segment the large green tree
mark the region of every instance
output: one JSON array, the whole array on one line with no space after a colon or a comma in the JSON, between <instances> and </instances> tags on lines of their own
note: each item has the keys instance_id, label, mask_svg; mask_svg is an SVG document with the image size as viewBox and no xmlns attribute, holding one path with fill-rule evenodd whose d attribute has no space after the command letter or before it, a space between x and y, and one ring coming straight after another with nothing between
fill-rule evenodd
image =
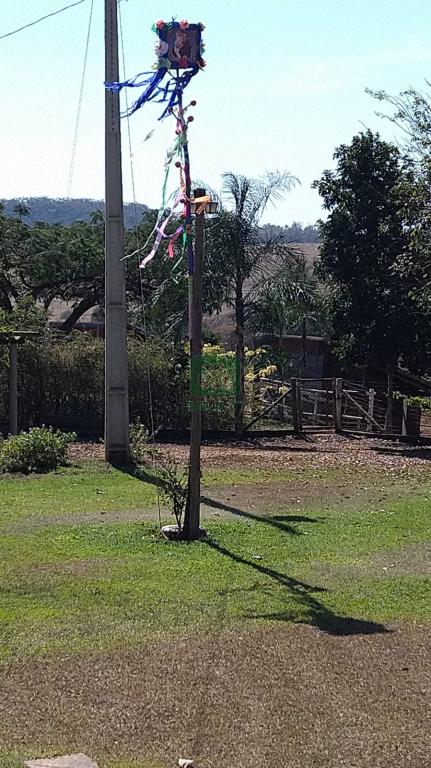
<instances>
[{"instance_id":1,"label":"large green tree","mask_svg":"<svg viewBox=\"0 0 431 768\"><path fill-rule=\"evenodd\" d=\"M412 291L426 313L431 313L431 95L429 91L423 92L410 88L394 96L384 91L368 91L372 96L389 109L389 113L376 113L381 117L389 120L401 130L400 149L411 165L415 182L413 186L408 185L405 191L404 213L407 221L410 246L399 260L399 271L412 283Z\"/></svg>"},{"instance_id":2,"label":"large green tree","mask_svg":"<svg viewBox=\"0 0 431 768\"><path fill-rule=\"evenodd\" d=\"M391 428L393 380L394 370L402 361L417 371L423 370L428 360L431 325L417 304L409 277L401 273L399 266L410 247L408 228L406 224L406 190L414 190L414 178L411 170L404 165L397 147L380 139L379 135L367 131L354 137L350 145L341 145L335 152L336 168L323 174L314 184L322 197L328 217L320 226L322 240L319 273L331 286L330 313L333 329L333 343L336 353L348 363L357 365L372 363L386 368L388 384L388 404L385 427Z\"/></svg>"},{"instance_id":3,"label":"large green tree","mask_svg":"<svg viewBox=\"0 0 431 768\"><path fill-rule=\"evenodd\" d=\"M21 209L16 211L18 218L7 218L2 207L0 213L0 307L9 313L20 298L27 297L48 310L53 300L57 298L70 301L74 304L71 315L65 322L65 330L70 330L74 322L88 309L97 304L103 291L103 226L79 221L69 227L58 224L37 223L31 228L21 219L26 213Z\"/></svg>"},{"instance_id":4,"label":"large green tree","mask_svg":"<svg viewBox=\"0 0 431 768\"><path fill-rule=\"evenodd\" d=\"M27 297L48 312L54 299L66 300L72 308L62 323L62 331L69 332L85 312L94 307L103 307L104 297L104 221L101 211L94 211L90 222L78 221L68 226L37 221L31 228L22 220L27 211L20 207L15 211L17 219L4 216L4 209L0 207L0 308L9 313L20 298ZM132 317L142 315L142 302L149 317L163 314L162 306L153 307L156 287L171 273L171 265L166 264L166 258L157 264L157 270L139 272L138 265L139 256L125 261L127 297ZM133 230L128 230L125 235L125 253L129 253L148 239L155 222L156 212L147 212ZM171 295L165 298L171 308L175 303L175 297ZM174 287L178 286L178 281L173 283Z\"/></svg>"}]
</instances>

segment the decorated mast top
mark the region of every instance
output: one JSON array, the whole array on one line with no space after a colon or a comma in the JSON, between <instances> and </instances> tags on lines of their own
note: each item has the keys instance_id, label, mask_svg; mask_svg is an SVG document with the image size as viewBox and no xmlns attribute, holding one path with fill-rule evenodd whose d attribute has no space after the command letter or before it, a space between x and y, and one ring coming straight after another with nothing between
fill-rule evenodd
<instances>
[{"instance_id":1,"label":"decorated mast top","mask_svg":"<svg viewBox=\"0 0 431 768\"><path fill-rule=\"evenodd\" d=\"M169 239L168 256L174 258L174 245L182 233L183 247L187 252L188 270L192 276L194 268L194 261L192 235L190 158L188 144L188 123L193 120L193 116L186 117L187 108L196 105L194 100L188 106L183 106L183 92L193 77L204 67L202 33L205 26L201 23L190 23L186 20L165 22L159 19L152 27L158 38L155 48L157 60L153 67L153 72L144 72L125 82L105 82L105 87L114 92L120 92L124 87L145 88L140 96L124 114L128 117L149 101L154 101L165 105L159 121L170 115L176 120L175 143L168 151L165 163L165 175L162 194L162 203L154 229L145 244L129 256L144 252L152 236L156 235L152 249L142 260L140 267L145 267L154 257L164 239ZM180 184L166 216L166 190L170 167L174 157L182 158L175 163L180 172ZM179 224L173 233L168 234L168 227L176 216L185 221ZM206 197L195 201L205 206ZM177 213L180 206L184 206L182 214Z\"/></svg>"},{"instance_id":2,"label":"decorated mast top","mask_svg":"<svg viewBox=\"0 0 431 768\"><path fill-rule=\"evenodd\" d=\"M159 38L155 46L157 59L153 67L154 72L143 72L131 79L123 82L105 82L105 87L115 92L119 92L125 87L137 88L145 86L145 90L126 112L126 116L132 114L149 101L168 104L159 119L164 119L178 103L182 93L194 76L206 66L203 58L204 46L202 39L202 32L205 26L201 23L190 23L185 20L178 22L173 20L169 22L158 20L152 28ZM162 81L168 73L169 80L162 86ZM176 70L176 75L172 75L172 70Z\"/></svg>"}]
</instances>

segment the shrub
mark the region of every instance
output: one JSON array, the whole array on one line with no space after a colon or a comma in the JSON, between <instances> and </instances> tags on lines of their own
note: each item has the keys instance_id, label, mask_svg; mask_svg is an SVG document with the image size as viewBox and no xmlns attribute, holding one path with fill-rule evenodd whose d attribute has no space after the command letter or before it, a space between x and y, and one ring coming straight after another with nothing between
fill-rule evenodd
<instances>
[{"instance_id":1,"label":"shrub","mask_svg":"<svg viewBox=\"0 0 431 768\"><path fill-rule=\"evenodd\" d=\"M149 432L139 419L137 421L129 426L129 438L130 446L129 453L131 461L138 466L144 466L149 462L150 456L151 446L149 442Z\"/></svg>"},{"instance_id":2,"label":"shrub","mask_svg":"<svg viewBox=\"0 0 431 768\"><path fill-rule=\"evenodd\" d=\"M43 423L66 429L102 432L104 407L104 340L87 333L76 331L66 337L48 333L38 342L26 342L18 347L18 422L23 429ZM184 354L165 342L151 339L146 342L130 335L128 342L130 421L140 419L149 431L159 427L183 428L187 423L188 380ZM0 346L0 426L6 427L8 420L8 349ZM153 420L150 416L150 401L152 406ZM149 378L151 382L151 398L148 383Z\"/></svg>"},{"instance_id":3,"label":"shrub","mask_svg":"<svg viewBox=\"0 0 431 768\"><path fill-rule=\"evenodd\" d=\"M167 453L160 457L158 465L155 470L155 475L157 479L162 499L166 504L175 518L179 531L182 532L183 520L183 516L185 511L188 493L188 482L189 470L188 466L182 466L174 457Z\"/></svg>"},{"instance_id":4,"label":"shrub","mask_svg":"<svg viewBox=\"0 0 431 768\"><path fill-rule=\"evenodd\" d=\"M37 427L8 438L0 442L0 470L6 472L27 474L31 472L43 473L51 471L66 463L67 447L76 440L76 433L64 433L60 431L54 431L50 428L42 427Z\"/></svg>"},{"instance_id":5,"label":"shrub","mask_svg":"<svg viewBox=\"0 0 431 768\"><path fill-rule=\"evenodd\" d=\"M149 432L141 422L137 421L129 427L130 447L130 458L137 467L144 470L147 477L158 486L160 497L166 504L175 518L179 531L181 532L188 491L188 465L184 466L172 455L166 451L162 451L159 446L149 443Z\"/></svg>"},{"instance_id":6,"label":"shrub","mask_svg":"<svg viewBox=\"0 0 431 768\"><path fill-rule=\"evenodd\" d=\"M23 430L42 423L84 433L102 433L104 406L104 339L79 331L66 336L48 332L37 342L30 341L20 344L18 352L18 423ZM188 427L190 411L190 366L187 345L175 346L162 340L152 339L145 341L131 334L128 339L129 409L131 422L140 421L150 434L159 428L183 429ZM224 350L220 345L205 344L203 351L202 383L204 392L203 403L203 425L205 429L233 429L236 392L236 367L235 354ZM260 349L246 351L246 379L247 413L252 413L255 393L254 381L260 377L271 375L274 369L266 351ZM0 345L0 427L6 428L8 420L8 349Z\"/></svg>"}]
</instances>

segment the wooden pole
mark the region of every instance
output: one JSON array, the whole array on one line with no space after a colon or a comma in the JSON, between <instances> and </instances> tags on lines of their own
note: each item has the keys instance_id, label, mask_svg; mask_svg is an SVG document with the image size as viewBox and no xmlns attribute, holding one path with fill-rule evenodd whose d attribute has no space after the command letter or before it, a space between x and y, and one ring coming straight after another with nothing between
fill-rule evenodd
<instances>
[{"instance_id":1,"label":"wooden pole","mask_svg":"<svg viewBox=\"0 0 431 768\"><path fill-rule=\"evenodd\" d=\"M297 379L292 377L291 382L291 393L292 411L293 427L293 431L295 435L299 435L300 433L299 417L298 410L298 396Z\"/></svg>"},{"instance_id":2,"label":"wooden pole","mask_svg":"<svg viewBox=\"0 0 431 768\"><path fill-rule=\"evenodd\" d=\"M385 418L385 422L384 431L391 433L393 428L393 402L394 380L394 372L392 366L388 365L387 370L387 401Z\"/></svg>"},{"instance_id":3,"label":"wooden pole","mask_svg":"<svg viewBox=\"0 0 431 768\"><path fill-rule=\"evenodd\" d=\"M18 431L17 408L18 401L17 388L18 383L17 360L17 345L16 341L9 344L9 359L10 363L9 376L9 434L16 435Z\"/></svg>"},{"instance_id":4,"label":"wooden pole","mask_svg":"<svg viewBox=\"0 0 431 768\"><path fill-rule=\"evenodd\" d=\"M368 412L369 418L367 424L367 430L372 432L373 426L374 409L375 391L372 387L368 391Z\"/></svg>"},{"instance_id":5,"label":"wooden pole","mask_svg":"<svg viewBox=\"0 0 431 768\"><path fill-rule=\"evenodd\" d=\"M315 391L313 398L313 424L315 424L318 419L318 413L319 397L319 393Z\"/></svg>"},{"instance_id":6,"label":"wooden pole","mask_svg":"<svg viewBox=\"0 0 431 768\"><path fill-rule=\"evenodd\" d=\"M407 435L407 420L408 408L407 399L403 397L402 406L402 426L401 433L403 436Z\"/></svg>"},{"instance_id":7,"label":"wooden pole","mask_svg":"<svg viewBox=\"0 0 431 768\"><path fill-rule=\"evenodd\" d=\"M342 402L343 380L340 378L335 378L333 391L334 397L334 428L337 433L342 431Z\"/></svg>"},{"instance_id":8,"label":"wooden pole","mask_svg":"<svg viewBox=\"0 0 431 768\"><path fill-rule=\"evenodd\" d=\"M128 459L129 441L129 413L128 390L127 349L127 316L124 266L122 259L124 252L124 235L119 94L106 89L105 96L105 190L106 211L105 234L105 457L108 462L126 463ZM119 81L117 0L105 0L105 81Z\"/></svg>"},{"instance_id":9,"label":"wooden pole","mask_svg":"<svg viewBox=\"0 0 431 768\"><path fill-rule=\"evenodd\" d=\"M200 527L200 491L201 457L202 411L202 300L203 278L204 224L204 209L196 213L195 232L195 243L193 265L193 271L189 281L189 335L191 366L190 393L191 407L190 438L190 452L188 494L184 519L183 536L186 540L193 540L201 537L203 532ZM195 198L203 197L206 193L204 189L196 189L194 193Z\"/></svg>"},{"instance_id":10,"label":"wooden pole","mask_svg":"<svg viewBox=\"0 0 431 768\"><path fill-rule=\"evenodd\" d=\"M301 379L296 379L296 387L297 393L296 398L297 412L298 430L298 434L302 434L303 430L303 418L302 398Z\"/></svg>"},{"instance_id":11,"label":"wooden pole","mask_svg":"<svg viewBox=\"0 0 431 768\"><path fill-rule=\"evenodd\" d=\"M243 292L243 285L244 281L241 269L237 267L236 274L235 297L236 349L236 391L235 416L235 432L237 437L241 437L243 433L244 429L245 397L245 359L244 336L244 316L245 310Z\"/></svg>"}]
</instances>

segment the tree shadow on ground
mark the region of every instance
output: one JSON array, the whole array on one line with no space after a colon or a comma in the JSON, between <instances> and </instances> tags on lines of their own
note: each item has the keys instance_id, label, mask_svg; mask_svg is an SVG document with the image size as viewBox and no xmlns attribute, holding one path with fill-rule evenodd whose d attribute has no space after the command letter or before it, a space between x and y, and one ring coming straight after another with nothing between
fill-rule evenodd
<instances>
[{"instance_id":1,"label":"tree shadow on ground","mask_svg":"<svg viewBox=\"0 0 431 768\"><path fill-rule=\"evenodd\" d=\"M431 446L427 448L425 447L412 447L402 446L404 447L396 446L385 447L379 446L381 447L372 447L371 450L372 450L380 455L387 456L392 456L394 457L399 456L405 458L413 458L431 461Z\"/></svg>"},{"instance_id":2,"label":"tree shadow on ground","mask_svg":"<svg viewBox=\"0 0 431 768\"><path fill-rule=\"evenodd\" d=\"M206 496L201 496L201 502L210 507L224 511L236 516L253 520L269 525L289 534L296 536L304 535L299 531L293 527L292 523L306 522L307 523L314 523L321 522L325 518L314 518L298 515L290 515L264 516L253 513L224 503Z\"/></svg>"},{"instance_id":3,"label":"tree shadow on ground","mask_svg":"<svg viewBox=\"0 0 431 768\"><path fill-rule=\"evenodd\" d=\"M283 452L283 451L295 453L317 453L334 452L333 448L330 451L317 447L308 440L304 440L301 445L291 443L287 444L278 442L272 443L255 441L247 443L246 446L249 449L253 449L261 451L276 452Z\"/></svg>"},{"instance_id":4,"label":"tree shadow on ground","mask_svg":"<svg viewBox=\"0 0 431 768\"><path fill-rule=\"evenodd\" d=\"M339 636L356 635L365 635L391 632L384 625L374 622L340 616L336 614L328 608L313 595L327 592L326 588L310 585L259 563L245 558L240 555L229 550L213 540L207 539L202 542L219 553L239 564L248 566L255 571L270 578L286 590L288 596L294 599L295 603L306 613L306 617L299 619L293 611L272 612L261 614L250 613L246 614L246 618L273 620L290 623L303 623L312 625L326 633Z\"/></svg>"}]
</instances>

